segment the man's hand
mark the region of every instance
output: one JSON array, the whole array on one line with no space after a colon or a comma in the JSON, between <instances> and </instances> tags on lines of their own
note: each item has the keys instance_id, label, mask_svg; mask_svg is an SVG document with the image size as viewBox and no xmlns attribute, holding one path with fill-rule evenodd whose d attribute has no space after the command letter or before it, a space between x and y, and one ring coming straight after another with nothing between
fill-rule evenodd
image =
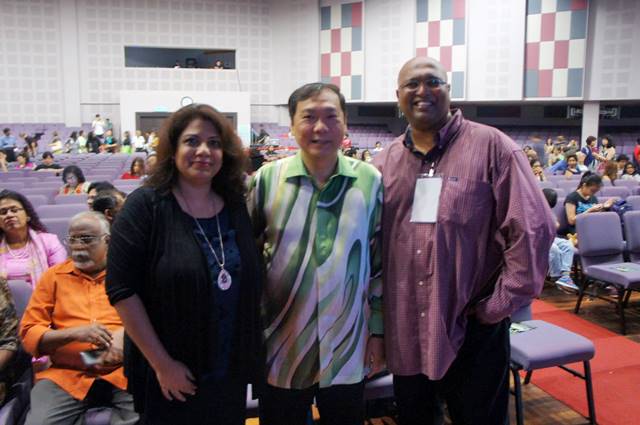
<instances>
[{"instance_id":1,"label":"man's hand","mask_svg":"<svg viewBox=\"0 0 640 425\"><path fill-rule=\"evenodd\" d=\"M369 368L368 378L381 372L385 369L386 365L384 339L376 336L370 336L367 342L367 345L365 359L365 368Z\"/></svg>"},{"instance_id":2,"label":"man's hand","mask_svg":"<svg viewBox=\"0 0 640 425\"><path fill-rule=\"evenodd\" d=\"M111 346L113 339L111 332L103 325L99 323L91 323L93 324L73 328L73 339L80 342L85 342L93 344L100 349L107 349Z\"/></svg>"}]
</instances>

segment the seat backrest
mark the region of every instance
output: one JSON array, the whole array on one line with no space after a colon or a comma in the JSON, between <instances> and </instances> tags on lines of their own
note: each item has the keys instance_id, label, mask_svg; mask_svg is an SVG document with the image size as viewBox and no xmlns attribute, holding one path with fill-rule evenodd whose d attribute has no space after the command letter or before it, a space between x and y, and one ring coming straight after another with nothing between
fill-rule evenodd
<instances>
[{"instance_id":1,"label":"seat backrest","mask_svg":"<svg viewBox=\"0 0 640 425\"><path fill-rule=\"evenodd\" d=\"M609 186L605 186L598 192L597 196L619 197L625 199L630 195L630 190L625 187Z\"/></svg>"},{"instance_id":2,"label":"seat backrest","mask_svg":"<svg viewBox=\"0 0 640 425\"><path fill-rule=\"evenodd\" d=\"M640 210L636 211L629 211L624 214L625 231L627 246L627 252L628 250L632 262L640 263Z\"/></svg>"},{"instance_id":3,"label":"seat backrest","mask_svg":"<svg viewBox=\"0 0 640 425\"><path fill-rule=\"evenodd\" d=\"M600 212L596 213L585 213L581 214L576 217L576 229L578 236L578 244L580 251L580 259L584 268L592 265L619 262L623 262L623 254L624 244L622 234L622 229L620 219L618 214L614 212Z\"/></svg>"},{"instance_id":4,"label":"seat backrest","mask_svg":"<svg viewBox=\"0 0 640 425\"><path fill-rule=\"evenodd\" d=\"M52 218L48 218L44 217L46 218L41 218L41 222L46 228L48 232L57 235L59 240L62 242L67 235L68 231L69 223L71 217Z\"/></svg>"},{"instance_id":5,"label":"seat backrest","mask_svg":"<svg viewBox=\"0 0 640 425\"><path fill-rule=\"evenodd\" d=\"M43 205L36 208L36 212L37 212L40 218L65 218L69 219L78 213L83 212L88 210L88 207L86 203L73 204L57 205Z\"/></svg>"},{"instance_id":6,"label":"seat backrest","mask_svg":"<svg viewBox=\"0 0 640 425\"><path fill-rule=\"evenodd\" d=\"M17 317L21 318L30 299L33 289L30 284L23 280L11 280L7 282L13 299Z\"/></svg>"},{"instance_id":7,"label":"seat backrest","mask_svg":"<svg viewBox=\"0 0 640 425\"><path fill-rule=\"evenodd\" d=\"M640 211L640 196L638 195L632 195L634 196L630 196L626 199L627 203L631 205L632 209L636 211Z\"/></svg>"},{"instance_id":8,"label":"seat backrest","mask_svg":"<svg viewBox=\"0 0 640 425\"><path fill-rule=\"evenodd\" d=\"M54 201L55 205L74 204L79 204L86 203L88 195L86 194L77 194L73 195L59 195L55 196Z\"/></svg>"}]
</instances>

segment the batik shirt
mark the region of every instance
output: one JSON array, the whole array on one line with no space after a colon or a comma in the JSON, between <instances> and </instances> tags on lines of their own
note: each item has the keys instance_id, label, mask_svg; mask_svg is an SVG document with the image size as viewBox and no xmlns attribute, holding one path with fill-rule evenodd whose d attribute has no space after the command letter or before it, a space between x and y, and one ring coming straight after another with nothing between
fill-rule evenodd
<instances>
[{"instance_id":1,"label":"batik shirt","mask_svg":"<svg viewBox=\"0 0 640 425\"><path fill-rule=\"evenodd\" d=\"M335 172L321 190L313 181L299 154L273 162L260 169L251 182L250 204L256 237L261 240L267 271L262 308L267 354L268 383L279 388L303 389L318 383L320 387L359 383L365 375L364 360L368 335L382 333L380 258L378 245L382 196L381 175L374 167L366 163L339 155Z\"/></svg>"}]
</instances>

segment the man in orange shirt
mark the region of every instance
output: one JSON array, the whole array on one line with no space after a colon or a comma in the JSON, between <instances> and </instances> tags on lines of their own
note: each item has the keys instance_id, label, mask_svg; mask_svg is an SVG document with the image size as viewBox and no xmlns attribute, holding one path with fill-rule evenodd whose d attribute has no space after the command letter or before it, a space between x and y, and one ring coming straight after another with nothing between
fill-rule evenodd
<instances>
[{"instance_id":1,"label":"man in orange shirt","mask_svg":"<svg viewBox=\"0 0 640 425\"><path fill-rule=\"evenodd\" d=\"M47 270L42 276L36 287L22 319L20 333L25 349L35 356L49 355L53 364L50 368L36 373L37 382L31 391L31 407L26 423L30 425L54 424L74 424L90 407L107 402L115 409L110 424L136 424L139 416L134 412L132 396L126 392L127 383L122 366L123 325L115 309L110 305L105 291L106 257L110 235L109 224L103 215L95 212L82 212L71 219L67 241L72 258ZM91 352L93 361L86 356L83 352Z\"/></svg>"}]
</instances>

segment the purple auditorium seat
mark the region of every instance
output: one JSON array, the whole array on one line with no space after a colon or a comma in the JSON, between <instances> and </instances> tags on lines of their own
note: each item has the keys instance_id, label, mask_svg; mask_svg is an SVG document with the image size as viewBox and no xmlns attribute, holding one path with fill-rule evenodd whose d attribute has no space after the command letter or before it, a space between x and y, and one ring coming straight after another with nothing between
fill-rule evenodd
<instances>
[{"instance_id":1,"label":"purple auditorium seat","mask_svg":"<svg viewBox=\"0 0 640 425\"><path fill-rule=\"evenodd\" d=\"M57 218L53 218L41 217L41 221L47 229L48 233L51 233L57 235L59 240L62 242L66 237L68 233L68 229L69 223L71 217ZM86 211L86 205L85 208Z\"/></svg>"},{"instance_id":2,"label":"purple auditorium seat","mask_svg":"<svg viewBox=\"0 0 640 425\"><path fill-rule=\"evenodd\" d=\"M24 194L35 209L36 208L42 205L46 205L49 203L49 199L50 198L45 195L39 194L34 194L28 195Z\"/></svg>"},{"instance_id":3,"label":"purple auditorium seat","mask_svg":"<svg viewBox=\"0 0 640 425\"><path fill-rule=\"evenodd\" d=\"M554 188L555 191L558 197L566 198L567 192L565 189L561 188Z\"/></svg>"},{"instance_id":4,"label":"purple auditorium seat","mask_svg":"<svg viewBox=\"0 0 640 425\"><path fill-rule=\"evenodd\" d=\"M542 189L546 188L550 188L555 189L556 187L556 185L554 181L550 181L549 180L545 181L539 181L537 182L539 187Z\"/></svg>"},{"instance_id":5,"label":"purple auditorium seat","mask_svg":"<svg viewBox=\"0 0 640 425\"><path fill-rule=\"evenodd\" d=\"M576 190L578 186L578 182L576 181L565 180L567 179L560 181L557 182L557 187L563 189L568 193L573 193L571 192L577 191Z\"/></svg>"},{"instance_id":6,"label":"purple auditorium seat","mask_svg":"<svg viewBox=\"0 0 640 425\"><path fill-rule=\"evenodd\" d=\"M9 182L3 181L4 182L0 182L0 190L8 189L9 190L18 191L23 188L25 187L25 183L20 181L13 181Z\"/></svg>"},{"instance_id":7,"label":"purple auditorium seat","mask_svg":"<svg viewBox=\"0 0 640 425\"><path fill-rule=\"evenodd\" d=\"M39 188L20 189L19 192L24 195L28 197L32 195L44 195L47 199L47 203L52 203L54 196L58 193L57 189L45 188L41 188L37 187Z\"/></svg>"},{"instance_id":8,"label":"purple auditorium seat","mask_svg":"<svg viewBox=\"0 0 640 425\"><path fill-rule=\"evenodd\" d=\"M640 185L637 181L633 180L624 180L618 179L620 180L616 180L616 187L625 187L629 189L631 193L640 187Z\"/></svg>"},{"instance_id":9,"label":"purple auditorium seat","mask_svg":"<svg viewBox=\"0 0 640 425\"><path fill-rule=\"evenodd\" d=\"M636 195L631 195L633 196L630 196L626 199L627 203L631 205L632 209L636 211L640 211L640 196Z\"/></svg>"},{"instance_id":10,"label":"purple auditorium seat","mask_svg":"<svg viewBox=\"0 0 640 425\"><path fill-rule=\"evenodd\" d=\"M531 320L531 310L530 305L523 308L512 315L512 320L515 324L524 326L529 329L518 333L511 333L510 337L511 353L511 368L514 380L514 391L516 407L516 419L518 425L524 424L521 384L519 371L526 371L525 385L529 383L534 370L552 367L559 367L575 376L585 380L590 424L596 424L596 416L590 362L595 353L595 347L591 341L582 336L550 323L540 320ZM577 362L583 362L584 374L569 368L565 365Z\"/></svg>"},{"instance_id":11,"label":"purple auditorium seat","mask_svg":"<svg viewBox=\"0 0 640 425\"><path fill-rule=\"evenodd\" d=\"M87 211L89 209L85 201L85 203L75 204L53 205L44 205L37 208L36 207L36 211L41 218L65 218L69 219L79 212Z\"/></svg>"},{"instance_id":12,"label":"purple auditorium seat","mask_svg":"<svg viewBox=\"0 0 640 425\"><path fill-rule=\"evenodd\" d=\"M621 225L619 215L614 212L602 212L591 214L579 214L576 219L576 228L579 236L580 260L583 272L583 276L574 312L578 314L582 300L585 294L616 304L621 324L621 333L626 335L626 324L625 311L632 291L640 291L640 264L628 262L624 262L623 256L624 244ZM595 292L587 293L587 289L593 284L604 286L613 286L617 292L617 297L615 298Z\"/></svg>"},{"instance_id":13,"label":"purple auditorium seat","mask_svg":"<svg viewBox=\"0 0 640 425\"><path fill-rule=\"evenodd\" d=\"M630 261L634 263L640 264L640 210L626 212L624 216L626 243L627 252L629 253Z\"/></svg>"},{"instance_id":14,"label":"purple auditorium seat","mask_svg":"<svg viewBox=\"0 0 640 425\"><path fill-rule=\"evenodd\" d=\"M630 191L627 187L609 186L605 186L595 195L598 196L617 197L625 199L630 195Z\"/></svg>"},{"instance_id":15,"label":"purple auditorium seat","mask_svg":"<svg viewBox=\"0 0 640 425\"><path fill-rule=\"evenodd\" d=\"M75 195L59 195L55 196L54 201L55 205L76 204L81 204L86 203L88 194L77 194Z\"/></svg>"},{"instance_id":16,"label":"purple auditorium seat","mask_svg":"<svg viewBox=\"0 0 640 425\"><path fill-rule=\"evenodd\" d=\"M9 280L8 283L9 289L11 293L16 311L16 317L21 318L27 306L31 296L33 290L31 285L27 282L23 280Z\"/></svg>"}]
</instances>

